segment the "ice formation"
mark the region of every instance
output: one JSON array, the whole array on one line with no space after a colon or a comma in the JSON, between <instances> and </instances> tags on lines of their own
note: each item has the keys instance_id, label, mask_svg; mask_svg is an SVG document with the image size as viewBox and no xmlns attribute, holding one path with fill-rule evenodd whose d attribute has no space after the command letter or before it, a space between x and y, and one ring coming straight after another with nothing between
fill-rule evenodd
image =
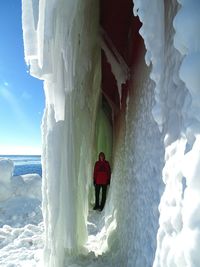
<instances>
[{"instance_id":1,"label":"ice formation","mask_svg":"<svg viewBox=\"0 0 200 267\"><path fill-rule=\"evenodd\" d=\"M200 260L198 250L200 243L200 232L198 211L200 206L199 177L199 140L199 135L200 131L199 124L199 112L200 105L198 100L200 95L199 90L200 82L199 78L200 50L200 43L199 31L200 19L198 15L200 11L200 2L195 1L179 1L181 6L178 12L175 4L171 6L172 13L176 11L173 23L175 30L174 42L171 41L168 51L177 57L174 62L176 72L172 74L173 80L173 92L169 90L169 95L173 104L169 111L168 122L166 126L168 137L171 136L170 141L166 147L165 159L166 161L163 173L163 178L166 185L164 193L161 200L160 209L160 228L158 232L158 246L154 266L179 266L183 267L190 266L199 266ZM173 48L177 48L180 54ZM171 99L174 98L175 102Z\"/></svg>"},{"instance_id":2,"label":"ice formation","mask_svg":"<svg viewBox=\"0 0 200 267\"><path fill-rule=\"evenodd\" d=\"M1 158L0 159L0 201L3 201L7 199L11 196L10 179L11 178L14 167L14 165L12 161L7 159Z\"/></svg>"},{"instance_id":3,"label":"ice formation","mask_svg":"<svg viewBox=\"0 0 200 267\"><path fill-rule=\"evenodd\" d=\"M31 52L32 43L35 33L34 29L28 31L31 36L27 35L26 21L30 11L33 16L37 7L32 5L32 1L22 1L23 21L26 60L31 66L31 73L45 80L44 84L46 96L46 108L43 123L43 142L44 146L43 155L43 212L46 235L45 261L47 266L62 266L66 251L78 251L87 240L87 231L86 227L88 204L87 198L88 192L88 187L92 173L91 164L94 157L93 144L94 140L95 122L96 112L100 87L100 50L97 42L98 14L98 6L97 1L68 1L57 1L39 1L38 31L37 29L38 58L34 58ZM90 12L94 15L92 23L85 16L85 12ZM26 10L28 5L32 6L27 14Z\"/></svg>"},{"instance_id":4,"label":"ice formation","mask_svg":"<svg viewBox=\"0 0 200 267\"><path fill-rule=\"evenodd\" d=\"M106 57L111 66L111 68L117 82L118 91L119 93L120 101L121 103L122 97L122 84L125 84L128 79L129 81L130 76L130 72L129 68L123 58L118 52L117 50L112 43L112 42L107 34L102 30L102 37L100 41L101 45L101 47L104 51L106 55ZM109 46L107 44L108 42Z\"/></svg>"},{"instance_id":5,"label":"ice formation","mask_svg":"<svg viewBox=\"0 0 200 267\"><path fill-rule=\"evenodd\" d=\"M140 33L143 37L146 50L141 49L138 61L128 70L119 59L116 55L110 55L100 41L99 8L99 1L95 0L58 0L42 0L38 1L22 0L22 7L25 58L30 67L30 74L44 80L46 106L43 122L43 208L45 235L44 264L49 267L76 266L135 266L174 267L199 266L200 262L198 251L200 241L199 212L200 203L199 180L199 146L200 142L199 131L199 76L200 57L199 18L200 5L198 0L186 1L154 1L134 0L134 15L138 15L142 23ZM100 149L107 151L112 161L112 181L107 202L102 229L98 234L88 236L87 230L88 204L91 200L90 192L92 173L92 166ZM105 51L121 95L121 84L130 78L128 95L124 109L119 110L117 124L111 126L102 114L101 104L101 45ZM95 253L98 257L91 256L84 248Z\"/></svg>"}]
</instances>

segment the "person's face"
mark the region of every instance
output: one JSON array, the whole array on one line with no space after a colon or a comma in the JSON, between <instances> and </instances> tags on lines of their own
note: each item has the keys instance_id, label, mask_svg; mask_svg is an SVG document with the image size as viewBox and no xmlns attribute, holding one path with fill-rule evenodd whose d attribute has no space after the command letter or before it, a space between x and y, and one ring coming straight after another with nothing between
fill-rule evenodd
<instances>
[{"instance_id":1,"label":"person's face","mask_svg":"<svg viewBox=\"0 0 200 267\"><path fill-rule=\"evenodd\" d=\"M103 156L101 155L100 157L100 161L103 161Z\"/></svg>"}]
</instances>

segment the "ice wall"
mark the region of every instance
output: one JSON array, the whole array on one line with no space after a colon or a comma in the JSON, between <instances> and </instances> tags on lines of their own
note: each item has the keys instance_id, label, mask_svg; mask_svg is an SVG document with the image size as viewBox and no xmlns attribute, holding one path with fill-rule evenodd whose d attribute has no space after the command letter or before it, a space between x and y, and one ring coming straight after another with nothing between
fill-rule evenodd
<instances>
[{"instance_id":1,"label":"ice wall","mask_svg":"<svg viewBox=\"0 0 200 267\"><path fill-rule=\"evenodd\" d=\"M115 144L114 163L112 177L111 192L107 210L107 214L111 213L117 224L116 231L109 236L108 242L110 262L110 266L152 266L156 247L156 235L158 228L158 218L159 214L157 209L160 199L160 192L162 192L162 183L160 175L163 165L164 149L162 143L162 136L157 125L154 120L151 111L155 103L154 96L154 82L149 78L150 70L146 65L144 59L141 59L140 63L136 65L132 71L137 78L131 85L131 91L128 98L127 103L126 115L120 119L121 123L120 130L117 126L118 136ZM144 56L145 51L141 54Z\"/></svg>"},{"instance_id":2,"label":"ice wall","mask_svg":"<svg viewBox=\"0 0 200 267\"><path fill-rule=\"evenodd\" d=\"M76 254L87 239L86 223L88 210L88 187L92 179L92 168L91 164L94 160L94 127L100 87L100 48L97 42L98 26L98 1L89 0L55 1L46 1L42 0L38 2L23 0L22 5L25 58L30 67L30 73L38 78L43 79L46 98L46 105L42 128L43 136L43 212L45 227L45 247L44 258L45 266L63 266L65 254L70 252Z\"/></svg>"},{"instance_id":3,"label":"ice wall","mask_svg":"<svg viewBox=\"0 0 200 267\"><path fill-rule=\"evenodd\" d=\"M151 57L153 79L156 83L155 98L157 103L153 109L154 118L163 134L165 147L165 165L163 171L163 181L165 185L165 189L159 206L160 216L159 222L160 226L157 236L157 249L153 267L175 266L179 267L190 266L199 266L200 260L198 255L199 241L199 218L198 213L200 200L199 197L199 129L199 88L200 84L199 75L199 57L200 43L199 30L200 20L198 15L200 10L200 6L199 1L177 1L164 1L164 22L162 30L164 34L164 39L159 37L159 41L165 40L161 48L157 50L156 41L152 42L153 37L151 28L156 19L152 20L148 15L146 8L142 3L144 1L134 1L136 4L135 9L143 23L141 31L147 50L147 55L155 55L159 51L164 53L158 58L162 65L158 71L159 79L155 79L155 68L159 65L153 56ZM157 1L151 1L150 5L154 6Z\"/></svg>"},{"instance_id":4,"label":"ice wall","mask_svg":"<svg viewBox=\"0 0 200 267\"><path fill-rule=\"evenodd\" d=\"M143 0L133 0L134 6L133 12L135 16L139 16L141 23L142 21L142 26L139 32L143 38L145 43L146 50L145 61L148 66L152 66L152 70L150 75L151 79L155 82L155 98L156 102L152 111L155 119L161 130L164 117L163 106L164 104L161 98L160 93L162 90L162 85L164 62L164 47L165 43L164 34L164 0L152 0L147 2Z\"/></svg>"}]
</instances>

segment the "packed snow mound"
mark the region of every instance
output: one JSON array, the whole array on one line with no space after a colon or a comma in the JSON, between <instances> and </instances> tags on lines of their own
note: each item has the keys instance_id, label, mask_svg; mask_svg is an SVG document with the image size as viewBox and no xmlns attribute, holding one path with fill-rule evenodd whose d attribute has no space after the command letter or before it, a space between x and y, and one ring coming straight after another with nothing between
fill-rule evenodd
<instances>
[{"instance_id":1,"label":"packed snow mound","mask_svg":"<svg viewBox=\"0 0 200 267\"><path fill-rule=\"evenodd\" d=\"M14 165L13 161L9 159L1 159L0 162L0 223L0 227L6 224L15 227L21 227L31 223L33 224L37 224L42 221L41 203L42 195L41 191L42 179L38 174L30 174L18 176L12 176Z\"/></svg>"},{"instance_id":2,"label":"packed snow mound","mask_svg":"<svg viewBox=\"0 0 200 267\"><path fill-rule=\"evenodd\" d=\"M14 166L13 162L11 160L7 159L5 159L1 158L0 161L0 201L3 201L7 199L11 196L10 179L13 172Z\"/></svg>"},{"instance_id":3,"label":"packed snow mound","mask_svg":"<svg viewBox=\"0 0 200 267\"><path fill-rule=\"evenodd\" d=\"M41 184L42 180L39 174L27 174L25 175L17 176L13 176L11 179L11 183L12 191L14 196L25 196L31 198L35 198L41 201L42 197L41 188Z\"/></svg>"},{"instance_id":4,"label":"packed snow mound","mask_svg":"<svg viewBox=\"0 0 200 267\"><path fill-rule=\"evenodd\" d=\"M12 175L14 168L14 164L12 160L8 159L0 158L0 182L7 183L11 182L10 181L10 178Z\"/></svg>"},{"instance_id":5,"label":"packed snow mound","mask_svg":"<svg viewBox=\"0 0 200 267\"><path fill-rule=\"evenodd\" d=\"M0 159L0 233L0 265L5 267L18 266L20 267L25 266L38 267L42 252L43 246L43 236L42 238L43 228L41 206L41 177L37 174L30 174L19 176L12 176L14 165L11 159Z\"/></svg>"}]
</instances>

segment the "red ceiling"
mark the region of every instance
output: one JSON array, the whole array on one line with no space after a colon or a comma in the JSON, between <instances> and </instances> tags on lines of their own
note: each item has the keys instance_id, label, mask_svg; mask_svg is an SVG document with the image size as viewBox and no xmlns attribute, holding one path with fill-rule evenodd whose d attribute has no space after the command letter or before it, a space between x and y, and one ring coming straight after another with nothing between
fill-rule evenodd
<instances>
[{"instance_id":1,"label":"red ceiling","mask_svg":"<svg viewBox=\"0 0 200 267\"><path fill-rule=\"evenodd\" d=\"M127 51L129 40L129 32L130 30L133 17L133 11L132 13L133 7L132 0L100 0L100 23L102 27L106 32L109 37L112 41L118 51L123 57L125 60L127 57Z\"/></svg>"},{"instance_id":2,"label":"red ceiling","mask_svg":"<svg viewBox=\"0 0 200 267\"><path fill-rule=\"evenodd\" d=\"M101 26L106 33L106 34L112 42L118 52L123 58L130 69L134 62L140 42L141 38L138 31L141 26L141 24L138 18L133 16L133 4L132 0L100 0L100 22ZM114 75L112 74L110 65L107 60L104 52L102 50L102 91L106 96L114 105L119 107L119 96L116 81ZM124 90L128 86L128 82L125 87L123 85Z\"/></svg>"}]
</instances>

